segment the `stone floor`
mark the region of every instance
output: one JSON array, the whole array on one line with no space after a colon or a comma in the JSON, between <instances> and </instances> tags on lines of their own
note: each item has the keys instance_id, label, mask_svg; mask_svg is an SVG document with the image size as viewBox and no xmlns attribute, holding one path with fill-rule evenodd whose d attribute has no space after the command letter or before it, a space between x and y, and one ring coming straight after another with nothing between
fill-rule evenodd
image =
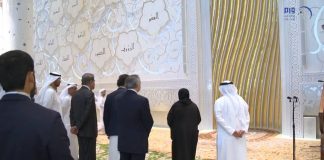
<instances>
[{"instance_id":1,"label":"stone floor","mask_svg":"<svg viewBox=\"0 0 324 160\"><path fill-rule=\"evenodd\" d=\"M251 160L285 160L292 159L293 154L292 143L292 139L290 138L284 137L276 133L256 130L253 130L248 133L247 137L248 159ZM147 160L170 160L171 154L171 147L170 130L163 128L153 128L149 140L149 148L150 152L147 156ZM216 144L215 146L216 131L211 132L201 133L199 137L196 156L197 156L197 160L216 160ZM296 139L296 160L320 160L320 147L319 149L320 141L318 140L314 140ZM105 135L98 135L97 146L97 159L103 159L107 160L107 154L106 150L108 141Z\"/></svg>"}]
</instances>

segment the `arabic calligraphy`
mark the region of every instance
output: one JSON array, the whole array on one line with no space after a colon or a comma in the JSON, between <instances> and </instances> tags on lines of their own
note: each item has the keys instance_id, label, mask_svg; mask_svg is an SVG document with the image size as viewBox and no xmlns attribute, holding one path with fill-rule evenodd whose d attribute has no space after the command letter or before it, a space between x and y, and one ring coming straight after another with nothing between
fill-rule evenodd
<instances>
[{"instance_id":1,"label":"arabic calligraphy","mask_svg":"<svg viewBox=\"0 0 324 160\"><path fill-rule=\"evenodd\" d=\"M77 37L80 38L85 37L85 31L83 31L79 33Z\"/></svg>"},{"instance_id":2,"label":"arabic calligraphy","mask_svg":"<svg viewBox=\"0 0 324 160\"><path fill-rule=\"evenodd\" d=\"M134 45L134 41L129 48L128 46L127 48L125 47L120 51L124 52L129 52L135 49Z\"/></svg>"},{"instance_id":3,"label":"arabic calligraphy","mask_svg":"<svg viewBox=\"0 0 324 160\"><path fill-rule=\"evenodd\" d=\"M101 56L107 53L106 52L105 48L104 47L102 51L95 54L97 56Z\"/></svg>"},{"instance_id":4,"label":"arabic calligraphy","mask_svg":"<svg viewBox=\"0 0 324 160\"><path fill-rule=\"evenodd\" d=\"M150 18L149 17L149 22L151 22L151 21L159 19L158 14L158 12L156 12L155 16L154 16Z\"/></svg>"}]
</instances>

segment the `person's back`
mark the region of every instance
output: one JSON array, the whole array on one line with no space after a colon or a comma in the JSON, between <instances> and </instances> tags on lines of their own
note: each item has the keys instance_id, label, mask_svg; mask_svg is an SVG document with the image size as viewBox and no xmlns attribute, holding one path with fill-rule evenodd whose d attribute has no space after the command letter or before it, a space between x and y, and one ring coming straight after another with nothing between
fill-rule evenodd
<instances>
[{"instance_id":1,"label":"person's back","mask_svg":"<svg viewBox=\"0 0 324 160\"><path fill-rule=\"evenodd\" d=\"M105 131L108 136L112 136L117 135L117 128L118 124L117 119L117 109L114 105L113 107L114 100L116 96L128 90L125 88L118 88L118 89L114 91L107 95L105 103L104 120L105 127Z\"/></svg>"},{"instance_id":2,"label":"person's back","mask_svg":"<svg viewBox=\"0 0 324 160\"><path fill-rule=\"evenodd\" d=\"M72 98L71 103L71 111L73 108L73 110L71 114L77 115L75 116L76 124L76 125L80 124L80 126L78 126L78 136L87 137L97 137L97 122L95 106L94 99L89 97L94 97L92 92L86 88L85 87L81 87L75 94ZM86 101L85 99L89 100L89 98L92 100L86 102L89 103L90 108L84 108L83 105L77 105Z\"/></svg>"},{"instance_id":3,"label":"person's back","mask_svg":"<svg viewBox=\"0 0 324 160\"><path fill-rule=\"evenodd\" d=\"M36 84L34 73L34 62L30 55L22 51L16 50L14 51L10 51L0 55L0 82L6 92L0 101L0 160L68 160L72 160L69 148L69 140L59 113L52 111L32 102L31 98L35 92Z\"/></svg>"},{"instance_id":4,"label":"person's back","mask_svg":"<svg viewBox=\"0 0 324 160\"><path fill-rule=\"evenodd\" d=\"M250 118L248 110L248 105L242 97L238 95L237 90L233 82L229 81L224 81L220 84L219 89L223 97L218 98L215 102L214 109L217 125L217 158L220 160L235 160L239 159L243 160L247 159L246 139L245 135L248 131Z\"/></svg>"},{"instance_id":5,"label":"person's back","mask_svg":"<svg viewBox=\"0 0 324 160\"><path fill-rule=\"evenodd\" d=\"M82 77L82 86L72 97L71 102L70 119L71 129L71 133L76 134L78 138L79 148L79 160L96 160L96 141L97 133L97 119L96 112L95 99L94 95L92 91L94 89L95 85L94 75L90 73L85 73Z\"/></svg>"},{"instance_id":6,"label":"person's back","mask_svg":"<svg viewBox=\"0 0 324 160\"><path fill-rule=\"evenodd\" d=\"M148 143L147 138L150 132L153 122L146 114L144 117L144 112L149 113L149 106L143 106L144 103L148 105L148 101L145 97L138 95L135 91L129 90L116 96L116 101L118 101L118 114L121 118L119 120L120 127L119 128L119 142L118 147L119 151L127 151L131 153L146 153L147 151ZM131 134L128 132L131 132L132 136L128 136Z\"/></svg>"},{"instance_id":7,"label":"person's back","mask_svg":"<svg viewBox=\"0 0 324 160\"><path fill-rule=\"evenodd\" d=\"M117 109L119 126L118 129L118 149L120 152L120 160L134 160L132 159L140 160L145 160L145 155L148 151L148 139L151 129L153 125L153 119L150 112L149 102L147 98L144 97L137 94L138 91L140 91L141 85L139 77L136 75L131 75L126 79L126 83L127 91L116 96L114 104Z\"/></svg>"},{"instance_id":8,"label":"person's back","mask_svg":"<svg viewBox=\"0 0 324 160\"><path fill-rule=\"evenodd\" d=\"M175 116L173 118L173 125L175 126L184 127L182 128L188 131L190 130L191 131L198 130L198 126L201 120L200 114L197 105L193 102L191 101L190 103L186 104L184 104L178 101L173 105L175 106L173 111ZM189 122L195 122L193 123L187 123Z\"/></svg>"},{"instance_id":9,"label":"person's back","mask_svg":"<svg viewBox=\"0 0 324 160\"><path fill-rule=\"evenodd\" d=\"M66 135L67 134L65 130L59 114L58 113L45 108L33 102L23 95L9 94L3 97L0 101L0 143L1 141L0 149L0 160L20 160L24 159L37 160L58 159L62 159L65 157L69 157L70 153L68 147L69 141ZM59 137L63 141L57 141Z\"/></svg>"},{"instance_id":10,"label":"person's back","mask_svg":"<svg viewBox=\"0 0 324 160\"><path fill-rule=\"evenodd\" d=\"M183 88L178 91L179 101L173 104L168 114L167 119L168 124L171 130L172 148L172 159L175 160L195 159L196 148L198 140L198 135L199 133L198 126L201 120L199 109L195 103L190 100L189 95L189 90Z\"/></svg>"},{"instance_id":11,"label":"person's back","mask_svg":"<svg viewBox=\"0 0 324 160\"><path fill-rule=\"evenodd\" d=\"M117 83L118 89L117 89L109 94L107 96L105 101L104 108L103 118L105 131L108 137L109 141L109 147L108 145L109 153L109 159L120 159L120 154L118 150L118 133L117 129L119 125L118 120L117 109L115 105L113 105L116 96L128 90L125 87L125 81L128 76L127 74L124 74L120 75L117 81Z\"/></svg>"}]
</instances>

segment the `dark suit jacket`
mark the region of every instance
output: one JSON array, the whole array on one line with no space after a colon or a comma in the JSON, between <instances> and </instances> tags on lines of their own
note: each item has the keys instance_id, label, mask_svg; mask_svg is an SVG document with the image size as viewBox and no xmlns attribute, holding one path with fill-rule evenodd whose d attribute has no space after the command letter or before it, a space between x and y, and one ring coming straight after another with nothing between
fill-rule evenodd
<instances>
[{"instance_id":1,"label":"dark suit jacket","mask_svg":"<svg viewBox=\"0 0 324 160\"><path fill-rule=\"evenodd\" d=\"M106 100L104 106L104 111L103 118L105 127L105 131L108 136L116 136L118 132L117 133L117 128L119 125L119 123L117 117L117 109L115 105L112 104L114 104L115 96L121 94L119 93L123 93L128 90L125 88L121 88L121 87L106 96Z\"/></svg>"},{"instance_id":2,"label":"dark suit jacket","mask_svg":"<svg viewBox=\"0 0 324 160\"><path fill-rule=\"evenodd\" d=\"M81 137L85 137L92 138L97 137L97 121L96 110L94 93L84 86L82 86L75 94L72 98L71 101L70 120L71 126L75 126L79 129L78 136Z\"/></svg>"},{"instance_id":3,"label":"dark suit jacket","mask_svg":"<svg viewBox=\"0 0 324 160\"><path fill-rule=\"evenodd\" d=\"M138 95L135 91L127 90L127 91L116 96L115 104L118 109L118 118L119 122L118 137L118 150L122 152L139 154L148 153L148 139L151 129L153 125L153 120L150 111L149 103L148 99L142 96Z\"/></svg>"},{"instance_id":4,"label":"dark suit jacket","mask_svg":"<svg viewBox=\"0 0 324 160\"><path fill-rule=\"evenodd\" d=\"M48 109L33 102L26 96L18 94L6 94L0 101L0 160L69 160L73 160L70 154L69 145L69 140L64 126L59 113Z\"/></svg>"}]
</instances>

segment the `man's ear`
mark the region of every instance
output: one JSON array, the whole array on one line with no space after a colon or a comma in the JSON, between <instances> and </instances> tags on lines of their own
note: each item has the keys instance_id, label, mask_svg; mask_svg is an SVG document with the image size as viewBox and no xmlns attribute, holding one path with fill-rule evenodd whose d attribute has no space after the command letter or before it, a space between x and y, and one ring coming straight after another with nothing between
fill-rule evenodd
<instances>
[{"instance_id":1,"label":"man's ear","mask_svg":"<svg viewBox=\"0 0 324 160\"><path fill-rule=\"evenodd\" d=\"M31 93L29 92L33 89L34 85L33 87L35 81L34 72L32 71L28 71L25 79L25 83L24 90L26 93Z\"/></svg>"},{"instance_id":2,"label":"man's ear","mask_svg":"<svg viewBox=\"0 0 324 160\"><path fill-rule=\"evenodd\" d=\"M27 74L27 77L25 78L27 78L29 83L34 83L35 80L34 73L33 71L29 71Z\"/></svg>"}]
</instances>

